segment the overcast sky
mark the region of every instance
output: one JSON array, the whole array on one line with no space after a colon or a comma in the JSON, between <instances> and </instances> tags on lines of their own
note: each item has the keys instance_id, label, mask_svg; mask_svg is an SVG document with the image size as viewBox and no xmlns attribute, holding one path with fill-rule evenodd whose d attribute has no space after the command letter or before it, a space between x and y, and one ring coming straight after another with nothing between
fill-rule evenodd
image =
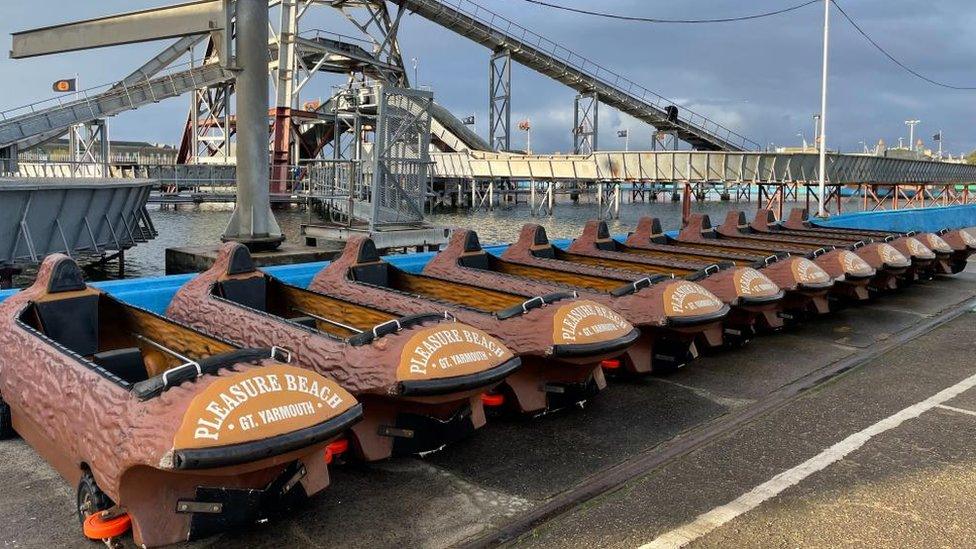
<instances>
[{"instance_id":1,"label":"overcast sky","mask_svg":"<svg viewBox=\"0 0 976 549\"><path fill-rule=\"evenodd\" d=\"M747 22L705 25L664 25L608 20L555 11L518 0L480 0L486 6L684 106L708 116L762 144L798 145L802 137L813 139L813 113L819 111L822 4L816 4L783 15ZM976 149L976 92L947 90L922 82L890 63L871 47L836 12L832 20L828 135L830 148L860 150L860 142L897 144L899 137L907 137L906 119L921 119L917 134L930 146L932 134L942 129L946 149L954 153ZM971 0L912 1L902 0L838 0L865 30L903 62L934 79L965 86L976 86L976 7ZM460 117L476 114L478 133L487 134L488 50L416 16L407 16L400 37L405 57L419 59L420 84L432 86L437 100ZM113 82L129 73L166 44L152 43L23 60L1 59L0 110L52 97L51 81L78 73L83 88ZM513 72L513 120L532 119L534 151L568 151L572 149L573 90L517 65ZM800 0L602 0L550 0L556 3L624 14L664 18L691 18L735 16L787 7ZM9 47L9 32L170 3L162 0L5 0L0 29ZM111 122L112 138L177 143L190 100L181 98L117 116ZM604 106L601 111L601 149L624 148L616 130L630 129L632 149L649 147L651 127ZM303 21L303 29L321 28L349 34L356 32L330 8L320 6ZM325 75L308 86L304 100L326 96L338 80ZM525 135L519 131L512 145L523 148Z\"/></svg>"}]
</instances>

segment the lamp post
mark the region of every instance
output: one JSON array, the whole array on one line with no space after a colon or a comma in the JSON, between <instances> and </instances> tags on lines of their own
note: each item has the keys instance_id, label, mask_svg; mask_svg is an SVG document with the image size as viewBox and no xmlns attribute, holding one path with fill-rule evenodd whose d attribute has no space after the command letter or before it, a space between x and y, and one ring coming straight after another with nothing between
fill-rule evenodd
<instances>
[{"instance_id":1,"label":"lamp post","mask_svg":"<svg viewBox=\"0 0 976 549\"><path fill-rule=\"evenodd\" d=\"M914 152L916 149L914 141L914 134L915 126L920 123L920 120L906 120L905 123L909 128L910 133L909 138L909 144L910 150Z\"/></svg>"},{"instance_id":2,"label":"lamp post","mask_svg":"<svg viewBox=\"0 0 976 549\"><path fill-rule=\"evenodd\" d=\"M823 0L824 4L823 49L821 107L819 121L820 130L819 135L819 172L818 201L818 216L823 217L827 216L825 205L826 161L826 120L827 96L829 45L829 36L830 0Z\"/></svg>"},{"instance_id":3,"label":"lamp post","mask_svg":"<svg viewBox=\"0 0 976 549\"><path fill-rule=\"evenodd\" d=\"M411 60L414 71L414 89L420 89L419 80L419 59L416 57L412 57Z\"/></svg>"}]
</instances>

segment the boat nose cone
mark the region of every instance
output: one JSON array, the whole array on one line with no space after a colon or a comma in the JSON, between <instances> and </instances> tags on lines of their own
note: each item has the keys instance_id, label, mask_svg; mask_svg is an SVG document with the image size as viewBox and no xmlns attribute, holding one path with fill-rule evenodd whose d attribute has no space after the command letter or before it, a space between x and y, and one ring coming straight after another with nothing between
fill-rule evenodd
<instances>
[{"instance_id":1,"label":"boat nose cone","mask_svg":"<svg viewBox=\"0 0 976 549\"><path fill-rule=\"evenodd\" d=\"M634 331L634 327L620 315L608 307L589 300L578 300L559 307L553 319L553 340L556 345L586 344L607 342L627 336Z\"/></svg>"},{"instance_id":2,"label":"boat nose cone","mask_svg":"<svg viewBox=\"0 0 976 549\"><path fill-rule=\"evenodd\" d=\"M936 234L929 233L927 236L927 246L932 250L943 253L952 253L953 250L946 241Z\"/></svg>"},{"instance_id":3,"label":"boat nose cone","mask_svg":"<svg viewBox=\"0 0 976 549\"><path fill-rule=\"evenodd\" d=\"M194 397L183 416L182 424L174 439L174 450L212 448L262 440L314 426L339 416L357 404L353 396L333 381L312 371L281 364L256 368L250 368L241 373L218 378Z\"/></svg>"},{"instance_id":4,"label":"boat nose cone","mask_svg":"<svg viewBox=\"0 0 976 549\"><path fill-rule=\"evenodd\" d=\"M412 381L436 379L468 375L491 369L504 363L513 358L514 354L496 338L479 329L460 323L451 323L425 328L418 331L404 345L397 370L397 381Z\"/></svg>"},{"instance_id":5,"label":"boat nose cone","mask_svg":"<svg viewBox=\"0 0 976 549\"><path fill-rule=\"evenodd\" d=\"M882 243L878 248L880 257L883 263L892 267L897 267L899 268L911 266L910 260L904 256L904 255L891 245Z\"/></svg>"},{"instance_id":6,"label":"boat nose cone","mask_svg":"<svg viewBox=\"0 0 976 549\"><path fill-rule=\"evenodd\" d=\"M686 317L706 315L716 313L723 309L724 304L720 299L707 289L696 283L688 281L678 281L668 286L663 295L665 313L669 318Z\"/></svg>"},{"instance_id":7,"label":"boat nose cone","mask_svg":"<svg viewBox=\"0 0 976 549\"><path fill-rule=\"evenodd\" d=\"M839 254L839 260L846 275L858 277L864 277L874 275L876 271L865 261L854 253L849 251L844 251Z\"/></svg>"},{"instance_id":8,"label":"boat nose cone","mask_svg":"<svg viewBox=\"0 0 976 549\"><path fill-rule=\"evenodd\" d=\"M733 276L736 290L738 297L755 298L770 297L778 294L782 291L775 283L759 271L755 269L746 267L738 269Z\"/></svg>"},{"instance_id":9,"label":"boat nose cone","mask_svg":"<svg viewBox=\"0 0 976 549\"><path fill-rule=\"evenodd\" d=\"M976 237L970 234L966 229L959 230L959 232L963 241L967 247L972 249L976 249Z\"/></svg>"},{"instance_id":10,"label":"boat nose cone","mask_svg":"<svg viewBox=\"0 0 976 549\"><path fill-rule=\"evenodd\" d=\"M923 259L933 259L936 257L932 250L927 247L920 241L913 237L907 239L908 248L912 257Z\"/></svg>"},{"instance_id":11,"label":"boat nose cone","mask_svg":"<svg viewBox=\"0 0 976 549\"><path fill-rule=\"evenodd\" d=\"M830 283L832 279L829 274L809 259L803 258L794 258L791 264L791 270L795 280L798 284L805 285L821 285Z\"/></svg>"}]
</instances>

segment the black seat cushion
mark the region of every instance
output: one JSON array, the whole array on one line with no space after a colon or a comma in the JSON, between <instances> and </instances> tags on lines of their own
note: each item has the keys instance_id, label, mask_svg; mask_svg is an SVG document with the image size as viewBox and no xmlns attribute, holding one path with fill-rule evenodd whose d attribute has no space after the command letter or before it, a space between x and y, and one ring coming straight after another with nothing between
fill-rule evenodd
<instances>
[{"instance_id":1,"label":"black seat cushion","mask_svg":"<svg viewBox=\"0 0 976 549\"><path fill-rule=\"evenodd\" d=\"M148 379L148 374L146 370L142 354L139 348L124 348L101 352L94 354L93 360L96 364L112 373L122 379L130 383L137 383Z\"/></svg>"},{"instance_id":2,"label":"black seat cushion","mask_svg":"<svg viewBox=\"0 0 976 549\"><path fill-rule=\"evenodd\" d=\"M612 240L603 240L601 241L596 241L596 246L599 250L604 251L616 251L616 242Z\"/></svg>"},{"instance_id":3,"label":"black seat cushion","mask_svg":"<svg viewBox=\"0 0 976 549\"><path fill-rule=\"evenodd\" d=\"M52 301L35 303L35 308L41 323L43 333L58 343L80 355L87 356L94 354L98 349L98 294Z\"/></svg>"},{"instance_id":4,"label":"black seat cushion","mask_svg":"<svg viewBox=\"0 0 976 549\"><path fill-rule=\"evenodd\" d=\"M555 251L551 246L546 247L532 250L531 252L534 257L540 258L551 259L555 259Z\"/></svg>"},{"instance_id":5,"label":"black seat cushion","mask_svg":"<svg viewBox=\"0 0 976 549\"><path fill-rule=\"evenodd\" d=\"M459 262L461 266L474 269L489 270L491 266L489 258L487 253L481 252L482 253L473 254L460 257Z\"/></svg>"},{"instance_id":6,"label":"black seat cushion","mask_svg":"<svg viewBox=\"0 0 976 549\"><path fill-rule=\"evenodd\" d=\"M384 262L354 266L350 271L354 281L385 287L389 286L389 265Z\"/></svg>"},{"instance_id":7,"label":"black seat cushion","mask_svg":"<svg viewBox=\"0 0 976 549\"><path fill-rule=\"evenodd\" d=\"M261 311L266 311L267 305L267 280L262 276L243 279L226 280L219 283L219 291L221 296L231 301L247 307Z\"/></svg>"}]
</instances>

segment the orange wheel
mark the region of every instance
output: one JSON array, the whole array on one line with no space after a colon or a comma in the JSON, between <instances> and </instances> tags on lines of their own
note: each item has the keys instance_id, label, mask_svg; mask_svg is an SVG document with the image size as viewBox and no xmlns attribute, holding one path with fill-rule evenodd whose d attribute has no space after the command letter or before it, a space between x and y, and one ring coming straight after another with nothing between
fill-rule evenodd
<instances>
[{"instance_id":1,"label":"orange wheel","mask_svg":"<svg viewBox=\"0 0 976 549\"><path fill-rule=\"evenodd\" d=\"M342 454L348 451L349 447L349 443L348 439L340 438L328 444L327 448L333 455L337 456Z\"/></svg>"},{"instance_id":2,"label":"orange wheel","mask_svg":"<svg viewBox=\"0 0 976 549\"><path fill-rule=\"evenodd\" d=\"M491 407L498 407L504 405L505 401L505 397L503 394L495 393L485 393L481 395L481 399L484 406Z\"/></svg>"},{"instance_id":3,"label":"orange wheel","mask_svg":"<svg viewBox=\"0 0 976 549\"><path fill-rule=\"evenodd\" d=\"M84 535L90 539L95 540L102 540L120 536L128 531L131 527L131 517L126 513L110 519L103 519L103 512L99 512L91 515L85 519L83 527Z\"/></svg>"},{"instance_id":4,"label":"orange wheel","mask_svg":"<svg viewBox=\"0 0 976 549\"><path fill-rule=\"evenodd\" d=\"M340 438L326 445L324 457L325 464L331 464L336 456L338 456L348 451L349 447L349 440L345 438Z\"/></svg>"}]
</instances>

